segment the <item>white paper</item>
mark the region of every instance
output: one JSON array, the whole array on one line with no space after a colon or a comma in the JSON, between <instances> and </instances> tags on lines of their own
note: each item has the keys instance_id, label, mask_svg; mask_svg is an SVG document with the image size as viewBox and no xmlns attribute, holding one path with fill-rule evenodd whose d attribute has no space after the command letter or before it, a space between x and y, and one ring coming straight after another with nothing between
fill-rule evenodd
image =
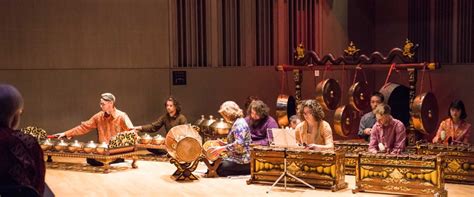
<instances>
[{"instance_id":1,"label":"white paper","mask_svg":"<svg viewBox=\"0 0 474 197\"><path fill-rule=\"evenodd\" d=\"M273 128L271 131L273 135L273 142L272 146L283 147L298 147L298 145L295 136L295 130L291 129L287 129Z\"/></svg>"}]
</instances>

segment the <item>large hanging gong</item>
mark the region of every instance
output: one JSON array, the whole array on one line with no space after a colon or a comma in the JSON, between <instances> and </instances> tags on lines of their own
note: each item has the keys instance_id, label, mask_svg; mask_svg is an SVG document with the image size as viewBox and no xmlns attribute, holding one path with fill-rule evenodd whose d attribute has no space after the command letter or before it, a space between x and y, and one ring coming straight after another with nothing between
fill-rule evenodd
<instances>
[{"instance_id":1,"label":"large hanging gong","mask_svg":"<svg viewBox=\"0 0 474 197\"><path fill-rule=\"evenodd\" d=\"M429 134L436 131L437 126L438 122L438 109L437 100L433 93L427 92L417 96L414 100L412 106L412 111L413 115L412 118L413 126L423 134Z\"/></svg>"},{"instance_id":2,"label":"large hanging gong","mask_svg":"<svg viewBox=\"0 0 474 197\"><path fill-rule=\"evenodd\" d=\"M348 95L349 97L349 104L356 110L362 112L368 111L370 107L370 91L368 86L367 83L363 82L356 82L350 87Z\"/></svg>"},{"instance_id":3,"label":"large hanging gong","mask_svg":"<svg viewBox=\"0 0 474 197\"><path fill-rule=\"evenodd\" d=\"M276 113L278 124L280 127L284 127L289 125L289 117L290 117L296 114L296 101L294 97L283 94L279 94L277 98L276 107Z\"/></svg>"},{"instance_id":4,"label":"large hanging gong","mask_svg":"<svg viewBox=\"0 0 474 197\"><path fill-rule=\"evenodd\" d=\"M360 116L358 111L354 110L351 105L345 105L336 109L336 111L334 117L334 129L336 134L343 137L347 137L353 132L357 132L360 120Z\"/></svg>"},{"instance_id":5,"label":"large hanging gong","mask_svg":"<svg viewBox=\"0 0 474 197\"><path fill-rule=\"evenodd\" d=\"M382 87L379 92L383 94L384 98L384 103L389 105L391 108L391 114L394 118L399 120L403 122L405 126L409 126L410 112L410 107L409 88L405 86L399 84L393 83L388 83Z\"/></svg>"},{"instance_id":6,"label":"large hanging gong","mask_svg":"<svg viewBox=\"0 0 474 197\"><path fill-rule=\"evenodd\" d=\"M335 79L327 79L318 83L316 87L316 99L325 110L335 110L337 107L340 101L341 97L341 89L338 83Z\"/></svg>"}]
</instances>

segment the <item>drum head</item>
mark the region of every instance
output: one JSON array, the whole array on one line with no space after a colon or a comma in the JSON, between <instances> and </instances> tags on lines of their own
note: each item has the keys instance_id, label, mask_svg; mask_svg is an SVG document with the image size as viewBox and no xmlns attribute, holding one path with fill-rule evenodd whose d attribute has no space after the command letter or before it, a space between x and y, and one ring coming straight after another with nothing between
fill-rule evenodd
<instances>
[{"instance_id":1,"label":"drum head","mask_svg":"<svg viewBox=\"0 0 474 197\"><path fill-rule=\"evenodd\" d=\"M437 100L434 94L430 92L426 92L416 97L412 105L413 116L412 119L414 127L422 133L425 134L429 134L435 132L437 128L438 120L438 107Z\"/></svg>"},{"instance_id":2,"label":"drum head","mask_svg":"<svg viewBox=\"0 0 474 197\"><path fill-rule=\"evenodd\" d=\"M209 148L214 147L220 146L220 143L216 140L208 140L210 141L206 141L203 145L203 153L206 157L208 160L213 161L217 160L219 158L219 154L215 155L214 155L209 152L208 151Z\"/></svg>"},{"instance_id":3,"label":"drum head","mask_svg":"<svg viewBox=\"0 0 474 197\"><path fill-rule=\"evenodd\" d=\"M338 108L337 109L334 116L334 129L336 134L343 137L347 137L352 133L357 133L358 128L360 120L360 116L358 111L354 110L350 105L346 105Z\"/></svg>"},{"instance_id":4,"label":"drum head","mask_svg":"<svg viewBox=\"0 0 474 197\"><path fill-rule=\"evenodd\" d=\"M198 132L190 125L188 124L186 125L179 125L174 127L167 133L165 141L165 145L167 150L171 157L176 159L181 162L191 162L190 159L196 159L200 156L202 149L201 145L202 143L202 139ZM198 152L199 154L195 153Z\"/></svg>"},{"instance_id":5,"label":"drum head","mask_svg":"<svg viewBox=\"0 0 474 197\"><path fill-rule=\"evenodd\" d=\"M351 86L349 90L349 102L352 107L356 110L361 112L365 112L369 110L370 110L370 91L368 85L364 82L357 82Z\"/></svg>"},{"instance_id":6,"label":"drum head","mask_svg":"<svg viewBox=\"0 0 474 197\"><path fill-rule=\"evenodd\" d=\"M319 82L317 86L316 87L316 99L325 110L335 110L337 107L341 99L341 89L338 83L335 79L326 79L326 80Z\"/></svg>"},{"instance_id":7,"label":"drum head","mask_svg":"<svg viewBox=\"0 0 474 197\"><path fill-rule=\"evenodd\" d=\"M189 137L185 137L177 143L176 150L176 159L179 161L190 163L198 159L202 152L201 143L197 140L193 138Z\"/></svg>"},{"instance_id":8,"label":"drum head","mask_svg":"<svg viewBox=\"0 0 474 197\"><path fill-rule=\"evenodd\" d=\"M399 84L393 83L389 83L387 84L381 88L379 92L383 94L384 96L384 103L389 105L391 108L391 114L394 118L399 120L404 123L405 127L409 125L410 115L410 107L409 88L405 86Z\"/></svg>"},{"instance_id":9,"label":"drum head","mask_svg":"<svg viewBox=\"0 0 474 197\"><path fill-rule=\"evenodd\" d=\"M277 96L276 111L278 125L281 127L284 127L289 125L289 118L294 115L296 114L296 102L295 97L282 94L281 94Z\"/></svg>"}]
</instances>

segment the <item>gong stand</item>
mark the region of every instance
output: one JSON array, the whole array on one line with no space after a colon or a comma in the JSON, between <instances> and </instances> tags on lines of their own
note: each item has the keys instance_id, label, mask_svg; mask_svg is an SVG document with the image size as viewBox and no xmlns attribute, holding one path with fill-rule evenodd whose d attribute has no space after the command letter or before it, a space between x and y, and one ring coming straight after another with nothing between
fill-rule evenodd
<instances>
[{"instance_id":1,"label":"gong stand","mask_svg":"<svg viewBox=\"0 0 474 197\"><path fill-rule=\"evenodd\" d=\"M176 180L175 181L195 180L199 179L192 173L196 169L200 159L199 157L198 159L190 163L181 163L177 160L176 159L172 159L169 161L177 167L177 170L173 173L172 177Z\"/></svg>"},{"instance_id":2,"label":"gong stand","mask_svg":"<svg viewBox=\"0 0 474 197\"><path fill-rule=\"evenodd\" d=\"M439 69L441 66L437 63L430 63L426 62L420 63L414 62L417 58L415 54L418 44L413 43L407 39L402 49L398 48L394 48L390 50L387 56L383 56L381 52L376 51L369 55L359 54L360 49L359 49L351 42L347 49L344 51L344 55L336 58L333 54L328 54L321 57L314 51L305 51L304 46L300 43L295 52L294 65L280 65L276 66L276 71L293 71L295 86L295 97L298 103L301 99L302 71L311 71L324 69L327 65L345 65L336 67L332 66L331 70L353 70L357 69L358 65L363 64L365 68L386 68L394 64L394 69L399 70L408 70L409 79L410 115L413 116L413 111L411 106L416 96L416 91L417 73L418 69L427 69L432 70ZM408 145L415 145L416 141L422 137L419 131L414 128L411 116L407 130L407 137ZM398 61L402 63L394 63Z\"/></svg>"},{"instance_id":3,"label":"gong stand","mask_svg":"<svg viewBox=\"0 0 474 197\"><path fill-rule=\"evenodd\" d=\"M202 158L203 162L205 163L208 168L208 171L206 175L207 178L211 178L218 177L217 170L217 169L222 161L222 158L218 158L218 159L212 162L206 158Z\"/></svg>"}]
</instances>

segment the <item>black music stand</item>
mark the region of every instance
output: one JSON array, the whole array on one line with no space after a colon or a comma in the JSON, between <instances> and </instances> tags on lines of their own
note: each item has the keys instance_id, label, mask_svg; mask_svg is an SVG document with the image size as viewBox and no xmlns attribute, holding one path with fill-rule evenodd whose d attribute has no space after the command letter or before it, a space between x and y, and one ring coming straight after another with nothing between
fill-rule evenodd
<instances>
[{"instance_id":1,"label":"black music stand","mask_svg":"<svg viewBox=\"0 0 474 197\"><path fill-rule=\"evenodd\" d=\"M280 176L272 185L266 193L268 194L274 187L275 185L279 183L282 178L284 179L284 183L285 191L287 188L287 178L288 176L309 187L312 189L315 189L315 187L309 184L303 180L288 172L287 167L287 153L288 147L290 147L289 143L288 145L289 138L292 138L296 141L295 137L290 135L290 133L289 131L287 136L287 134L284 134L286 139L284 141L288 144L275 144L276 146L283 147L284 149L284 170ZM275 135L277 132L274 131L276 130L271 130L272 133L274 138L277 136L281 136L282 133ZM273 142L280 141L278 140L274 140ZM280 130L282 129L277 129Z\"/></svg>"}]
</instances>

